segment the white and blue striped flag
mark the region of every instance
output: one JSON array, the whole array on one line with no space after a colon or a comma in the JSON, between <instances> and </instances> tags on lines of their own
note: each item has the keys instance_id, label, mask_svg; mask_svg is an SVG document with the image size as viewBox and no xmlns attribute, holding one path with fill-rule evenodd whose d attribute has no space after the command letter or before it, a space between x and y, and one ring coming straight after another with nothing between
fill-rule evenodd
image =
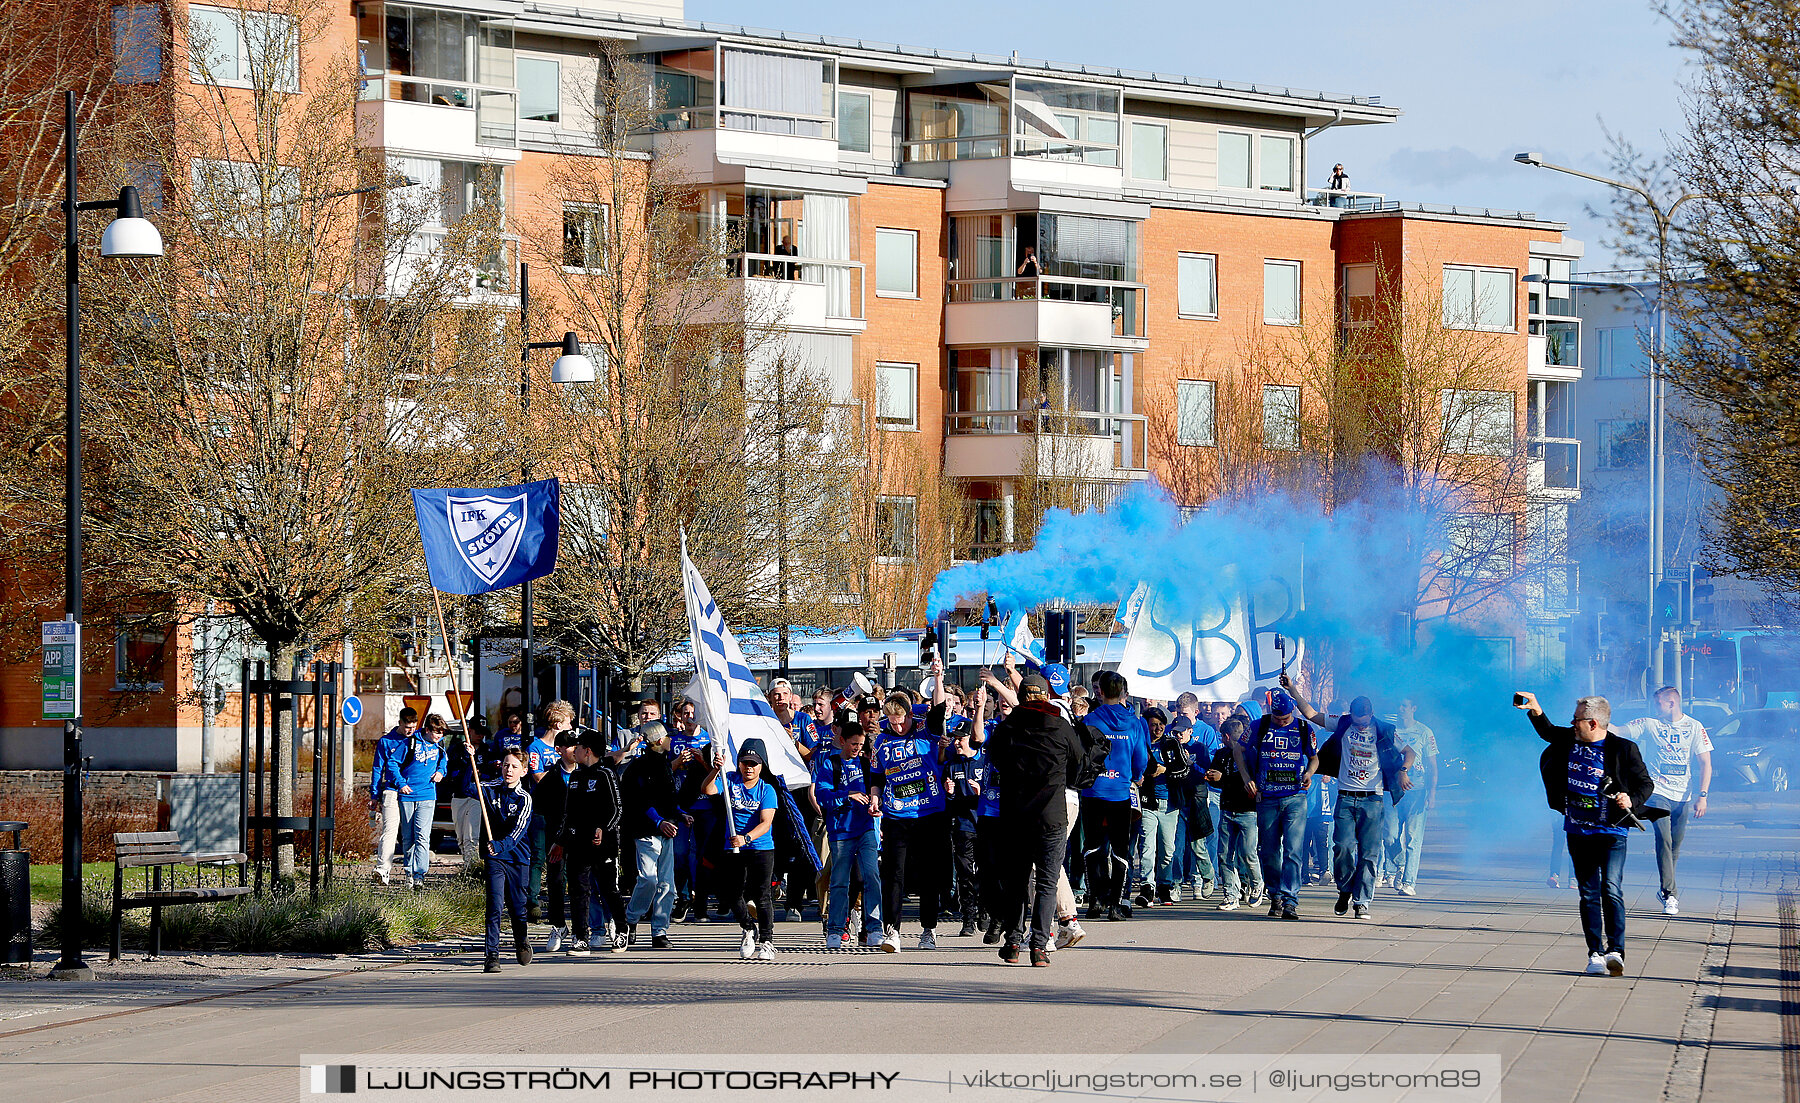
<instances>
[{"instance_id":1,"label":"white and blue striped flag","mask_svg":"<svg viewBox=\"0 0 1800 1103\"><path fill-rule=\"evenodd\" d=\"M777 776L789 787L811 785L810 771L798 752L792 738L767 701L748 666L744 653L725 623L707 585L687 555L685 532L681 533L684 594L696 671L697 706L700 718L730 770L735 765L738 746L746 739L761 738L770 758L764 770Z\"/></svg>"}]
</instances>

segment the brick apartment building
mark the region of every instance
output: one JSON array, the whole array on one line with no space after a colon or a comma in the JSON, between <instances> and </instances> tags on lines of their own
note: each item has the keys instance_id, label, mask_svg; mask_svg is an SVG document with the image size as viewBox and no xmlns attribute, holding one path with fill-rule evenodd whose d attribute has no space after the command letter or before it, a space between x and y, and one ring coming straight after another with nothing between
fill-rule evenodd
<instances>
[{"instance_id":1,"label":"brick apartment building","mask_svg":"<svg viewBox=\"0 0 1800 1103\"><path fill-rule=\"evenodd\" d=\"M1508 388L1486 399L1506 436L1529 450L1526 523L1542 534L1560 532L1579 489L1578 461L1542 422L1572 378L1553 362L1525 273L1567 267L1582 249L1557 224L1526 213L1413 205L1380 195L1317 189L1331 166L1313 164L1308 142L1325 128L1396 124L1402 112L1371 98L683 21L680 1L619 0L608 11L524 0L441 0L437 5L328 0L324 47L356 50L366 79L357 115L363 139L416 179L440 184L454 174L499 174L510 220L558 219L576 236L584 212L546 210L542 184L557 159L592 153L594 138L579 128L593 104L599 44L620 44L653 73L655 124L636 141L652 158L676 158L703 193L707 215L743 235L745 295L779 298L791 344L850 392L879 388L879 422L890 432L915 434L926 463L964 482L980 518L968 554L992 554L1014 540L1016 482L1042 463L1034 430L1043 402L1088 431L1075 433L1081 476L1104 489L1154 476L1168 456L1149 439L1152 414L1174 412L1177 449L1210 448L1217 388L1241 367L1245 340L1283 341L1308 326L1334 326L1379 283L1445 300L1445 321L1498 335L1514 368ZM96 754L113 765L193 768L199 710L174 700L196 668L195 640L184 627L163 644L161 693L89 736ZM46 765L60 757L58 729L38 723L33 670L0 673L0 766ZM1519 668L1558 665L1567 584L1544 584L1528 599L1529 616L1495 635ZM129 18L114 37L128 51L174 29L175 43L133 70L141 81L190 81L178 18ZM1261 389L1266 446L1291 448L1309 395L1298 378L1237 380ZM232 43L236 9L193 5L186 15ZM108 679L89 677L89 717L107 715ZM896 495L888 533L909 533L909 501Z\"/></svg>"}]
</instances>

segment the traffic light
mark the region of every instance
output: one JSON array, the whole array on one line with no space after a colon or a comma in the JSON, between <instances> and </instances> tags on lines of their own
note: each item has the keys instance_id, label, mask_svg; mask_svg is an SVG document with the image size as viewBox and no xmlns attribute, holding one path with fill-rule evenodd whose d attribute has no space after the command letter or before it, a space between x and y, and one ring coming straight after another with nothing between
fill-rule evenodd
<instances>
[{"instance_id":1,"label":"traffic light","mask_svg":"<svg viewBox=\"0 0 1800 1103\"><path fill-rule=\"evenodd\" d=\"M920 642L918 665L922 668L928 668L931 664L935 654L938 642L935 626L928 625Z\"/></svg>"},{"instance_id":2,"label":"traffic light","mask_svg":"<svg viewBox=\"0 0 1800 1103\"><path fill-rule=\"evenodd\" d=\"M1715 590L1712 573L1697 563L1690 565L1690 576L1688 588L1689 601L1684 618L1685 623L1696 628L1712 620L1714 613L1713 599Z\"/></svg>"},{"instance_id":3,"label":"traffic light","mask_svg":"<svg viewBox=\"0 0 1800 1103\"><path fill-rule=\"evenodd\" d=\"M936 621L936 634L938 639L940 652L945 668L953 665L956 660L956 632L948 616L943 616Z\"/></svg>"},{"instance_id":4,"label":"traffic light","mask_svg":"<svg viewBox=\"0 0 1800 1103\"><path fill-rule=\"evenodd\" d=\"M1665 580L1657 583L1655 590L1654 605L1652 611L1652 622L1654 627L1671 627L1681 623L1684 604L1683 583L1678 580Z\"/></svg>"},{"instance_id":5,"label":"traffic light","mask_svg":"<svg viewBox=\"0 0 1800 1103\"><path fill-rule=\"evenodd\" d=\"M1074 663L1080 653L1077 642L1078 614L1073 610L1052 610L1045 613L1044 653L1046 662L1067 665Z\"/></svg>"},{"instance_id":6,"label":"traffic light","mask_svg":"<svg viewBox=\"0 0 1800 1103\"><path fill-rule=\"evenodd\" d=\"M1597 655L1601 650L1601 613L1591 612L1577 612L1571 616L1565 638L1567 658L1571 661L1583 661Z\"/></svg>"}]
</instances>

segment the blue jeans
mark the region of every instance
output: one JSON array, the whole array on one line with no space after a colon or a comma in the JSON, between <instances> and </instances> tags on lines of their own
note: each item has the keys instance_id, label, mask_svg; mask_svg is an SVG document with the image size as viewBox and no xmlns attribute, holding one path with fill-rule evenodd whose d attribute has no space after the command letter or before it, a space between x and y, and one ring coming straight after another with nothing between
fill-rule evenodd
<instances>
[{"instance_id":1,"label":"blue jeans","mask_svg":"<svg viewBox=\"0 0 1800 1103\"><path fill-rule=\"evenodd\" d=\"M1206 862L1200 866L1200 872L1203 878L1211 880L1219 879L1222 875L1222 868L1220 860L1220 827L1222 820L1219 791L1208 786L1206 791L1210 816L1215 826L1214 831L1204 839ZM1209 878L1205 876L1209 870L1214 875ZM1199 856L1197 850L1194 858L1198 861Z\"/></svg>"},{"instance_id":2,"label":"blue jeans","mask_svg":"<svg viewBox=\"0 0 1800 1103\"><path fill-rule=\"evenodd\" d=\"M1175 869L1177 834L1184 813L1180 810L1166 808L1142 811L1141 834L1137 854L1140 883L1147 888L1153 883L1157 889L1171 888L1175 883Z\"/></svg>"},{"instance_id":3,"label":"blue jeans","mask_svg":"<svg viewBox=\"0 0 1800 1103\"><path fill-rule=\"evenodd\" d=\"M1394 885L1412 888L1416 883L1426 821L1424 792L1415 790L1407 793L1387 814L1383 827L1384 841L1382 871L1390 877Z\"/></svg>"},{"instance_id":4,"label":"blue jeans","mask_svg":"<svg viewBox=\"0 0 1800 1103\"><path fill-rule=\"evenodd\" d=\"M635 839L637 877L626 910L625 922L634 927L646 914L650 915L652 936L667 934L674 894L675 840L659 835Z\"/></svg>"},{"instance_id":5,"label":"blue jeans","mask_svg":"<svg viewBox=\"0 0 1800 1103\"><path fill-rule=\"evenodd\" d=\"M429 871L429 844L435 801L419 800L407 800L403 798L400 802L401 847L405 858L405 868L414 883L421 882Z\"/></svg>"},{"instance_id":6,"label":"blue jeans","mask_svg":"<svg viewBox=\"0 0 1800 1103\"><path fill-rule=\"evenodd\" d=\"M879 868L879 833L873 829L853 838L830 838L831 860L827 918L825 924L828 940L845 932L848 916L850 884L854 872L862 884L863 924L865 934L881 934L883 930L881 903L882 896Z\"/></svg>"},{"instance_id":7,"label":"blue jeans","mask_svg":"<svg viewBox=\"0 0 1800 1103\"><path fill-rule=\"evenodd\" d=\"M1384 794L1340 791L1334 814L1332 867L1338 892L1349 895L1353 904L1367 907L1373 896L1380 853L1383 840L1383 824L1387 799Z\"/></svg>"},{"instance_id":8,"label":"blue jeans","mask_svg":"<svg viewBox=\"0 0 1800 1103\"><path fill-rule=\"evenodd\" d=\"M1240 812L1221 813L1213 836L1220 855L1218 870L1223 894L1226 900L1249 901L1261 894L1262 882L1256 855L1258 824L1256 810Z\"/></svg>"},{"instance_id":9,"label":"blue jeans","mask_svg":"<svg viewBox=\"0 0 1800 1103\"><path fill-rule=\"evenodd\" d=\"M1589 953L1623 952L1625 920L1622 880L1627 850L1627 838L1622 834L1585 834L1569 832L1567 836L1568 849L1580 898L1580 916Z\"/></svg>"},{"instance_id":10,"label":"blue jeans","mask_svg":"<svg viewBox=\"0 0 1800 1103\"><path fill-rule=\"evenodd\" d=\"M1647 803L1649 807L1667 809L1670 814L1651 822L1660 880L1660 893L1665 898L1677 895L1676 866L1687 825L1691 801L1674 802L1659 795L1652 795Z\"/></svg>"},{"instance_id":11,"label":"blue jeans","mask_svg":"<svg viewBox=\"0 0 1800 1103\"><path fill-rule=\"evenodd\" d=\"M1283 910L1297 909L1298 893L1302 878L1302 862L1307 816L1306 793L1298 792L1289 795L1258 800L1257 813L1263 882L1270 894L1271 903L1280 905Z\"/></svg>"}]
</instances>

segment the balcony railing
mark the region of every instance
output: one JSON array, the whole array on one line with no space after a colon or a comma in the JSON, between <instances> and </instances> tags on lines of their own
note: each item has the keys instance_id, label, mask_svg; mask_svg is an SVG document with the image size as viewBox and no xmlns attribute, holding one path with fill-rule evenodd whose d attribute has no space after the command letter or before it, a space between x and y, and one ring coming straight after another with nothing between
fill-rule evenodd
<instances>
[{"instance_id":1,"label":"balcony railing","mask_svg":"<svg viewBox=\"0 0 1800 1103\"><path fill-rule=\"evenodd\" d=\"M1319 189L1308 189L1305 201L1308 205L1362 211L1374 211L1386 209L1388 204L1384 194L1363 192L1344 189L1323 188Z\"/></svg>"},{"instance_id":2,"label":"balcony railing","mask_svg":"<svg viewBox=\"0 0 1800 1103\"><path fill-rule=\"evenodd\" d=\"M947 298L950 303L976 303L1014 301L1070 302L1107 304L1111 307L1113 336L1138 338L1146 336L1146 288L1144 284L1066 277L1015 278L952 279L947 285Z\"/></svg>"},{"instance_id":3,"label":"balcony railing","mask_svg":"<svg viewBox=\"0 0 1800 1103\"><path fill-rule=\"evenodd\" d=\"M1528 439L1528 451L1530 482L1532 489L1575 491L1581 490L1580 473L1580 453L1581 443L1578 439L1541 437Z\"/></svg>"},{"instance_id":4,"label":"balcony railing","mask_svg":"<svg viewBox=\"0 0 1800 1103\"><path fill-rule=\"evenodd\" d=\"M1111 468L1115 471L1141 472L1147 470L1147 416L1140 414L1038 408L1029 409L954 412L946 415L947 433L954 436L1001 435L1024 435L1036 437L1041 447L1052 446L1060 437L1083 442L1112 440Z\"/></svg>"},{"instance_id":5,"label":"balcony railing","mask_svg":"<svg viewBox=\"0 0 1800 1103\"><path fill-rule=\"evenodd\" d=\"M865 318L866 270L861 261L835 260L768 253L741 252L730 255L726 260L729 278L776 282L789 282L824 287L825 317L834 320L861 320Z\"/></svg>"}]
</instances>

